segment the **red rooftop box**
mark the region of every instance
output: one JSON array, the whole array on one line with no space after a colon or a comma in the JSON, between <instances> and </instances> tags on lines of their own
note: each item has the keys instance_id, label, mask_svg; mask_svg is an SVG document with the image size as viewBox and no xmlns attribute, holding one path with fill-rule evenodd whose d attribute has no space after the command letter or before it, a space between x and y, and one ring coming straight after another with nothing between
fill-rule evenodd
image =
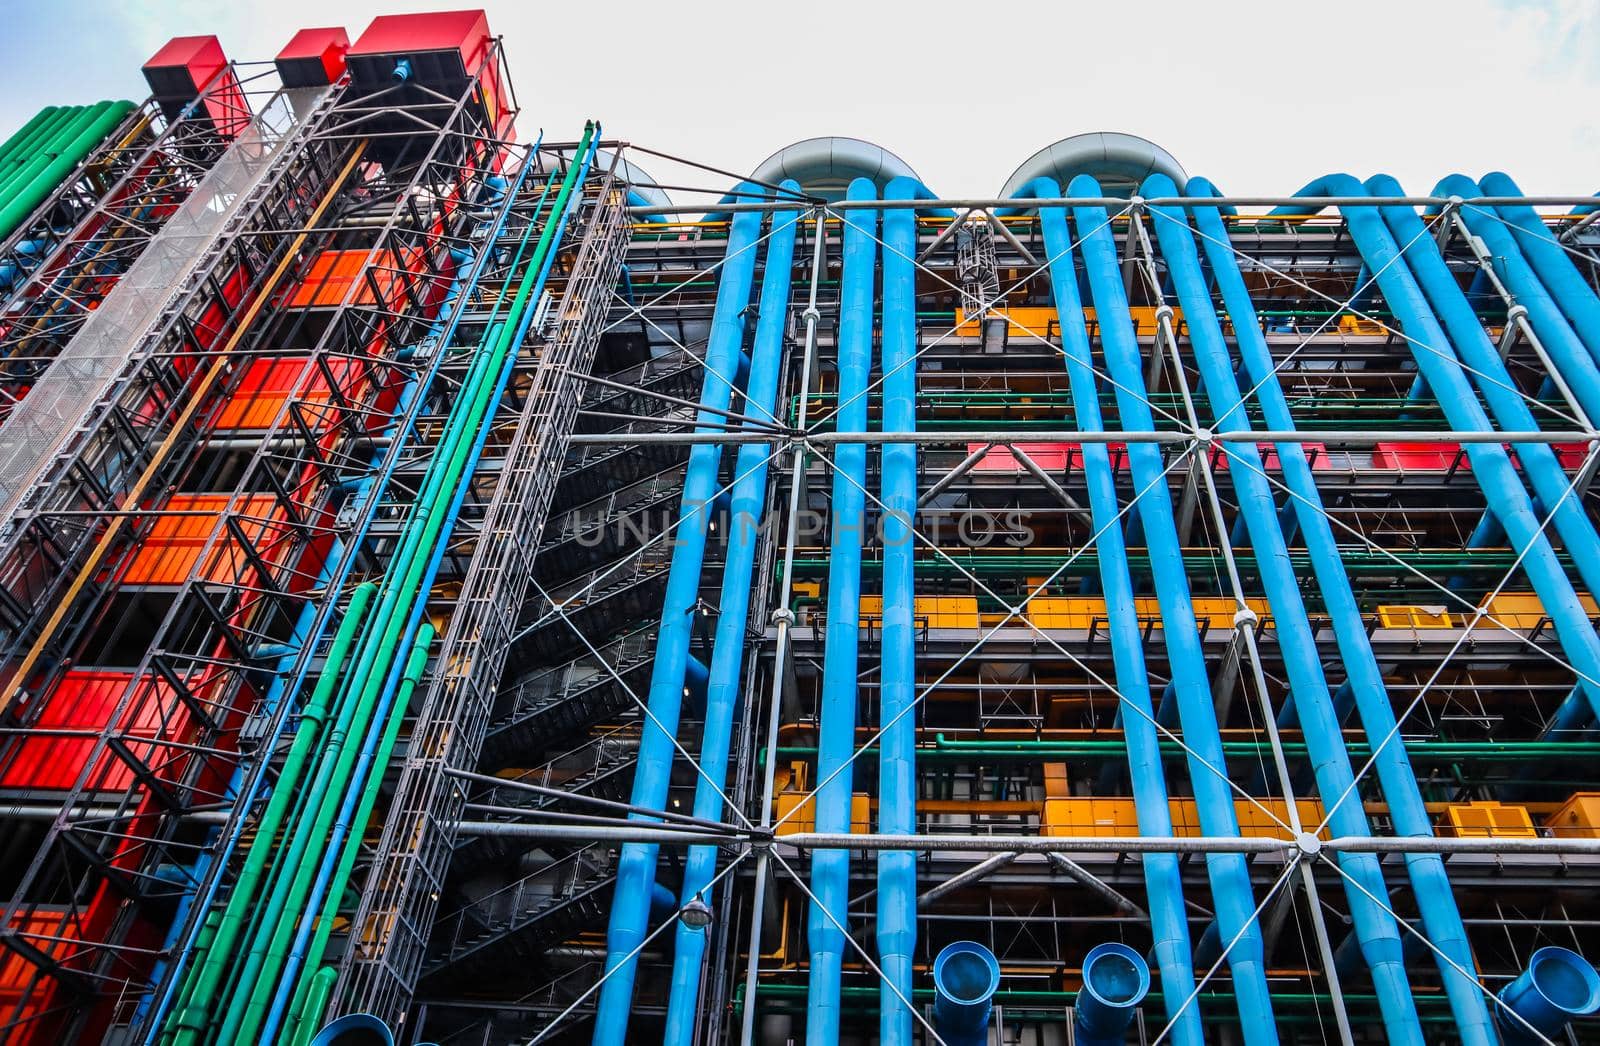
<instances>
[{"instance_id":1,"label":"red rooftop box","mask_svg":"<svg viewBox=\"0 0 1600 1046\"><path fill-rule=\"evenodd\" d=\"M346 67L345 56L350 46L348 34L343 27L304 28L296 34L276 57L275 63L284 87L312 87L332 84L342 76Z\"/></svg>"},{"instance_id":2,"label":"red rooftop box","mask_svg":"<svg viewBox=\"0 0 1600 1046\"><path fill-rule=\"evenodd\" d=\"M249 124L250 111L244 94L216 36L174 37L143 66L143 72L168 120L176 119L183 109L209 87L203 111L220 135L233 138Z\"/></svg>"},{"instance_id":3,"label":"red rooftop box","mask_svg":"<svg viewBox=\"0 0 1600 1046\"><path fill-rule=\"evenodd\" d=\"M482 115L489 126L498 127L504 109L500 95L498 63L491 61L493 42L484 10L455 11L381 16L375 19L350 48L346 57L352 82L360 93L372 93L395 85L396 70L404 61L410 70L406 80L453 98L460 96L470 79L482 70Z\"/></svg>"}]
</instances>

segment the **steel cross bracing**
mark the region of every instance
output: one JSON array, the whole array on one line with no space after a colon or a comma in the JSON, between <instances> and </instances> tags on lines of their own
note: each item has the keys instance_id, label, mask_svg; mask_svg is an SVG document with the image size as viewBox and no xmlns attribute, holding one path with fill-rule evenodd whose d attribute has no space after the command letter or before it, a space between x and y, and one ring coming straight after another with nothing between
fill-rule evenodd
<instances>
[{"instance_id":1,"label":"steel cross bracing","mask_svg":"<svg viewBox=\"0 0 1600 1046\"><path fill-rule=\"evenodd\" d=\"M1455 513L1472 511L1473 497L1458 474L1446 474L1442 483L1432 475L1412 477L1410 488L1373 482L1357 469L1340 469L1329 481L1334 489L1349 482L1359 499L1346 509L1334 511L1329 520L1342 541L1355 541L1354 550L1368 555L1374 564L1388 563L1396 578L1408 580L1420 592L1463 605L1462 596L1425 571L1419 571L1408 559L1406 546L1388 547L1394 538L1386 526L1385 518L1400 518L1396 513L1411 517L1414 526L1420 526L1419 535L1425 533L1435 540L1451 531L1438 529L1441 522L1448 524L1450 515L1440 513L1436 502L1441 493L1461 506ZM1364 321L1372 325L1371 333L1360 333L1353 336L1343 331L1336 334L1329 330L1330 322L1315 324L1308 335L1302 326L1300 333L1287 337L1275 335L1269 338L1279 359L1279 365L1292 380L1316 384L1333 379L1349 381L1359 374L1341 366L1338 361L1348 356L1351 350L1370 353L1381 359L1386 344L1391 352L1397 343L1404 346L1406 337L1392 328L1380 317L1374 317L1359 307L1352 310ZM1447 630L1440 638L1415 633L1405 646L1393 645L1384 649L1420 664L1436 663L1443 654L1446 666L1457 656L1466 664L1472 664L1471 646L1462 641L1462 630ZM1245 662L1250 665L1255 682L1246 688L1263 701L1269 696L1263 688L1275 689L1281 685L1281 669L1276 665L1271 629L1263 622L1252 622L1249 634L1261 642L1248 648L1245 653ZM1186 474L1191 485L1215 467L1215 457L1226 453L1231 443L1221 439L1208 439L1203 444L1192 435L1180 435L1183 429L1193 427L1177 416L1177 411L1167 409L1166 414L1178 431L1177 450L1187 450L1188 456L1170 458L1169 466L1197 460L1208 466L1203 472L1185 468L1170 476L1170 482L1179 483ZM1297 229L1291 234L1275 237L1272 249L1274 261L1292 262L1300 255L1325 249L1325 235ZM1157 350L1151 353L1154 366L1168 373L1170 383L1177 377L1171 373L1168 359L1179 359L1175 354L1182 338L1176 340L1169 324L1144 336L1145 344ZM1194 496L1202 498L1207 508L1198 521L1208 528L1216 526L1235 510L1221 495L1214 480L1204 484L1204 493L1197 488ZM1513 434L1515 438L1554 440L1575 434L1580 436L1593 434L1585 420L1568 412L1558 412L1552 416L1558 428L1541 435ZM1329 447L1338 445L1335 440L1355 449L1371 446L1386 434L1380 429L1363 430L1344 424L1329 432ZM1468 849L1478 849L1485 853L1526 851L1533 852L1533 848L1507 842L1486 841L1479 847L1467 841L1440 840L1429 845L1436 848L1466 853ZM1522 632L1501 628L1505 639L1514 648L1519 646L1536 656L1541 656L1555 668L1563 663L1559 654L1543 647L1530 646L1538 641L1538 630L1530 637ZM1005 442L1027 438L1030 434L1028 424L1007 427L996 425L987 426L991 431L973 437ZM1414 434L1418 442L1457 442L1473 439L1470 435L1446 431L1440 433L1436 424L1430 428L1419 428ZM1437 682L1433 679L1419 680L1422 684L1406 712L1421 707L1429 690L1437 686L1441 690L1473 686L1468 677L1460 683ZM1535 375L1546 372L1545 361L1516 350L1511 361L1514 367ZM1285 289L1296 287L1308 293L1321 293L1286 269L1293 266L1278 265L1274 268L1280 273L1279 294ZM662 433L651 445L672 446L705 439L684 433ZM1263 442L1292 440L1306 443L1317 438L1318 434L1308 428L1305 434L1292 436L1279 433L1261 433L1258 438ZM556 839L559 831L542 829L536 824L529 824L524 837L531 843L541 838ZM1326 956L1328 943L1326 927L1314 927L1311 932L1322 943L1313 949L1311 941L1302 939L1311 954L1320 949ZM1341 293L1325 297L1333 312L1350 305L1355 295ZM986 488L983 483L973 481L983 477L968 477L964 484L953 489L970 494L982 494ZM1023 338L1029 341L1037 340L1044 349L1041 357L1047 361L1051 356L1048 339L1036 332L1023 331ZM1123 838L1106 840L1104 849L1134 850L1138 845L1136 841ZM1384 498L1377 509L1363 508L1359 500L1364 489ZM1306 913L1296 906L1279 906L1273 908L1273 918L1281 919L1284 913L1293 912L1297 921L1304 919ZM1514 572L1518 560L1514 557L1497 557L1496 577L1501 577L1508 568ZM1459 888L1475 889L1476 878L1462 871L1455 876ZM1113 439L1131 435L1136 438L1141 435L1114 432L1108 434L1076 433L1084 438ZM1300 402L1300 406L1315 412L1320 408L1315 392ZM1051 430L1071 432L1057 423L1033 438L1057 438ZM1358 848L1355 840L1339 840L1326 850ZM935 351L927 354L951 361L960 357L956 353ZM957 845L978 847L978 852L983 852L982 844L974 839L962 839ZM1309 881L1311 865L1299 866L1302 885ZM1381 628L1372 637L1374 645L1394 642L1383 637ZM928 640L935 650L942 641L936 632L929 632ZM582 438L584 442L596 447L604 447L613 440L608 436L606 442ZM1025 357L1029 350L1026 346L1017 346L1014 332L1012 350ZM955 562L946 562L955 576L963 576L963 568ZM1196 841L1201 848L1221 845L1219 839ZM1468 636L1484 615L1474 613L1472 622L1465 631ZM1270 899L1282 895L1269 892L1262 901L1260 911L1265 912ZM1487 586L1490 591L1499 590L1505 583L1490 578ZM1423 729L1436 730L1442 721L1436 716L1430 715L1431 723ZM1578 853L1583 847L1575 843L1561 843L1569 852ZM1419 847L1423 844L1395 840L1398 848ZM615 442L625 445L632 437L618 433ZM1535 411L1551 411L1551 404L1537 403ZM1269 474L1268 478L1279 490L1283 490L1281 481ZM870 442L894 439L893 433L880 437L874 436ZM1463 540L1466 532L1462 529L1454 531L1454 540ZM936 437L922 436L918 440L931 446ZM1070 485L1073 477L1071 468L1062 477ZM1248 559L1240 556L1240 569L1248 569ZM1325 879L1331 873L1329 868L1320 868L1319 874ZM662 327L670 328L673 320L666 318L661 321ZM1279 750L1280 744L1274 738L1268 747ZM829 844L852 845L849 841L840 839ZM1171 403L1171 407L1181 410L1183 400ZM642 313L648 316L653 306L646 304ZM813 443L820 449L824 444L813 436ZM1371 379L1378 382L1383 376L1381 370ZM1204 447L1207 453L1195 454L1193 450ZM744 833L734 831L729 838L737 838ZM747 438L763 440L770 438L753 435ZM1235 459L1233 468L1245 467ZM929 474L929 479L938 478L935 470ZM1420 351L1430 351L1432 347L1420 346ZM1336 411L1337 405L1320 409ZM1013 648L1009 656L1015 656L1019 648ZM1459 859L1452 867L1463 868ZM1088 848L1087 841L1079 840L1080 845ZM1129 250L1130 257L1138 254L1137 250ZM1357 480L1364 484L1360 488L1353 485ZM767 751L769 761L776 751ZM1258 230L1254 235L1259 240L1263 236ZM1297 364L1296 356L1304 360L1304 364ZM1214 964L1208 976L1214 975L1216 968ZM859 845L868 845L867 839L862 839ZM734 439L731 432L726 439L730 442ZM672 340L664 329L659 332ZM1027 605L1028 595L1019 606ZM1152 649L1152 656L1158 655L1159 651ZM1094 849L1102 849L1097 840ZM1384 504L1396 506L1386 510ZM1350 257L1346 248L1343 257ZM1125 484L1126 476L1118 477ZM1158 414L1166 408L1157 407ZM635 280L639 270L635 265ZM1345 291L1352 286L1346 282ZM668 310L656 307L658 312ZM976 578L967 578L975 584ZM945 278L936 276L942 283Z\"/></svg>"},{"instance_id":2,"label":"steel cross bracing","mask_svg":"<svg viewBox=\"0 0 1600 1046\"><path fill-rule=\"evenodd\" d=\"M471 164L440 163L429 153L351 178L361 145L324 127L339 110L335 92L310 117L296 146L286 152L218 256L268 282L254 301L272 308L245 307L221 346L194 348L182 324L167 324L176 351L141 353L133 376L112 390L118 402L93 414L114 426L130 388L166 388L185 428L168 433L166 460L153 460L179 489L208 489L231 461L246 458L239 479L176 594L155 591L145 598L157 613L143 660L91 750L90 758L9 905L9 914L39 908L39 884L56 877L106 884L135 903L119 907L104 941L86 940L70 970L50 961L40 971L137 1002L149 969L148 951L117 944L151 899L178 897L195 884L154 877L156 868L191 869L203 842L180 824L187 814L229 802L229 777L249 753L240 751L240 729L273 675L267 647L287 636L305 607L321 603L324 622L332 610L306 551L347 533L324 515L341 483L371 467L372 433L391 417L378 403L430 361L396 359L400 350L419 341L448 281L436 267L473 223L464 207L430 234L431 217L403 204L428 185L441 199L479 197L493 152L476 129L446 125L435 141L466 134L475 147L457 152ZM410 251L419 264L384 273L399 291L361 302L361 281L341 290L337 306L312 320L311 310L280 308L303 269L352 217L371 250ZM265 431L242 437L216 425L219 407L254 359L304 361ZM57 642L75 651L85 631L147 627L137 620L105 619L119 590L136 595L145 585L121 584L139 549L123 545L104 561L109 578L80 590L88 606ZM164 512L141 508L107 515L146 527ZM64 910L62 925L78 925L78 906L100 895L80 892ZM94 513L61 511L93 537ZM300 655L297 679L320 656L314 642ZM382 225L364 222L365 214L386 204L392 209ZM113 801L114 812L86 807L90 797ZM200 395L217 396L200 410L183 409ZM206 279L192 295L215 292L216 280ZM34 517L40 531L55 517L43 510ZM86 440L85 457L109 441ZM77 463L56 486L85 470ZM204 371L214 383L187 383Z\"/></svg>"},{"instance_id":3,"label":"steel cross bracing","mask_svg":"<svg viewBox=\"0 0 1600 1046\"><path fill-rule=\"evenodd\" d=\"M532 576L534 558L577 411L574 375L589 372L627 244L623 194L615 187L613 169L591 173L567 234L577 246L544 328L534 333L523 351L531 364L497 479L446 634L437 669L419 711L391 806L353 925L356 929L342 966L339 996L343 1004L399 1021L408 1008L426 957L428 938L454 845L451 825L460 815L462 792L446 771L474 767Z\"/></svg>"}]
</instances>

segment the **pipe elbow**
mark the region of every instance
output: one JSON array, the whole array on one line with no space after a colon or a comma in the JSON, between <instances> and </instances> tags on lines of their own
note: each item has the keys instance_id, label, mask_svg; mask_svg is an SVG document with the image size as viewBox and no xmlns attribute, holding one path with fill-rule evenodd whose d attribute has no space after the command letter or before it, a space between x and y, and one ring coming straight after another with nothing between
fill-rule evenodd
<instances>
[{"instance_id":1,"label":"pipe elbow","mask_svg":"<svg viewBox=\"0 0 1600 1046\"><path fill-rule=\"evenodd\" d=\"M1147 197L1170 196L1178 195L1177 186L1173 179L1164 173L1156 172L1147 177L1141 185L1139 190L1140 194Z\"/></svg>"},{"instance_id":2,"label":"pipe elbow","mask_svg":"<svg viewBox=\"0 0 1600 1046\"><path fill-rule=\"evenodd\" d=\"M1067 195L1074 197L1100 197L1105 194L1099 180L1090 174L1078 174L1072 178L1067 190Z\"/></svg>"},{"instance_id":3,"label":"pipe elbow","mask_svg":"<svg viewBox=\"0 0 1600 1046\"><path fill-rule=\"evenodd\" d=\"M1483 195L1483 190L1476 181L1460 173L1454 173L1440 180L1436 185L1433 191L1433 195L1440 196L1459 196L1465 198Z\"/></svg>"}]
</instances>

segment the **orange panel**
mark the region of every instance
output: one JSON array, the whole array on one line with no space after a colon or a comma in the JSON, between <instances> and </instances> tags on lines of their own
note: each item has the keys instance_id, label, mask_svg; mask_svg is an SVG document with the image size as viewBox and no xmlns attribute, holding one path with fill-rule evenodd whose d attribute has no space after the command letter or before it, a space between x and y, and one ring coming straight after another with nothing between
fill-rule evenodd
<instances>
[{"instance_id":1,"label":"orange panel","mask_svg":"<svg viewBox=\"0 0 1600 1046\"><path fill-rule=\"evenodd\" d=\"M309 405L326 404L331 400L331 390L320 367L301 378L307 357L273 358L252 361L235 392L222 407L215 425L218 430L265 429L271 427L287 399L296 398ZM346 372L354 362L346 359L329 360L329 368L343 381Z\"/></svg>"},{"instance_id":2,"label":"orange panel","mask_svg":"<svg viewBox=\"0 0 1600 1046\"><path fill-rule=\"evenodd\" d=\"M354 283L360 285L351 300L354 305L380 305L395 310L403 300L404 290L397 268L405 268L415 272L418 257L415 251L405 253L403 266L394 251L384 250L374 252L359 249L323 251L315 260L303 281L296 286L287 304L288 308L333 307L341 305Z\"/></svg>"},{"instance_id":3,"label":"orange panel","mask_svg":"<svg viewBox=\"0 0 1600 1046\"><path fill-rule=\"evenodd\" d=\"M122 581L131 584L181 584L191 576L219 516L232 500L230 495L195 495L175 494L167 501L166 510L196 514L159 516L134 554ZM261 493L245 499L241 507L242 514L251 518L241 519L241 528L254 540L261 540L270 527L261 519L278 517L274 497ZM231 580L235 564L227 543L218 542L203 573L208 579Z\"/></svg>"}]
</instances>

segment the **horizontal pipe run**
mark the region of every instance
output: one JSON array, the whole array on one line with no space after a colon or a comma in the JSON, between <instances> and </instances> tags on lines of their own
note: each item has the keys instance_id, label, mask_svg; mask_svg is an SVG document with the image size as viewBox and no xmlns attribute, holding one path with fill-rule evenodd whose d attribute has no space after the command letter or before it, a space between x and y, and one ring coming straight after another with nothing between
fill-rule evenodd
<instances>
[{"instance_id":1,"label":"horizontal pipe run","mask_svg":"<svg viewBox=\"0 0 1600 1046\"><path fill-rule=\"evenodd\" d=\"M833 833L797 832L772 840L794 848L873 851L902 849L920 852L1035 853L1240 853L1245 854L1428 853L1451 854L1600 856L1600 838L1414 837L1339 837L1328 840L1295 840L1254 837L935 835L886 835L871 833ZM665 845L703 845L709 842L760 845L756 832L716 834L619 822L615 827L598 827L463 821L456 824L458 834L563 841L643 842Z\"/></svg>"},{"instance_id":2,"label":"horizontal pipe run","mask_svg":"<svg viewBox=\"0 0 1600 1046\"><path fill-rule=\"evenodd\" d=\"M1129 207L1168 207L1190 209L1217 207L1265 207L1315 205L1321 208L1387 206L1435 207L1467 205L1486 207L1511 205L1572 207L1594 203L1593 195L1558 196L1478 197L1466 199L1451 197L1236 196L1232 197L1185 196L1140 198L1088 197L1031 198L1027 197L965 198L910 200L837 201L824 206L836 211L866 208L886 210L909 208L922 210L1017 208L1104 207L1118 209ZM707 212L708 206L704 203L631 207L626 210L631 217ZM714 210L724 213L794 209L795 201L774 201L716 204Z\"/></svg>"},{"instance_id":3,"label":"horizontal pipe run","mask_svg":"<svg viewBox=\"0 0 1600 1046\"><path fill-rule=\"evenodd\" d=\"M1054 430L1007 429L899 432L821 432L801 435L731 432L637 432L575 433L569 438L572 445L609 444L739 443L799 440L815 444L858 444L913 443L921 445L964 445L986 441L998 444L1055 442L1188 444L1193 442L1224 443L1343 443L1373 445L1394 439L1394 433L1377 430L1255 430L1251 432L1208 433L1200 436L1180 431ZM1429 432L1405 432L1405 441L1417 443L1587 443L1600 438L1600 431L1466 431L1448 430Z\"/></svg>"}]
</instances>

